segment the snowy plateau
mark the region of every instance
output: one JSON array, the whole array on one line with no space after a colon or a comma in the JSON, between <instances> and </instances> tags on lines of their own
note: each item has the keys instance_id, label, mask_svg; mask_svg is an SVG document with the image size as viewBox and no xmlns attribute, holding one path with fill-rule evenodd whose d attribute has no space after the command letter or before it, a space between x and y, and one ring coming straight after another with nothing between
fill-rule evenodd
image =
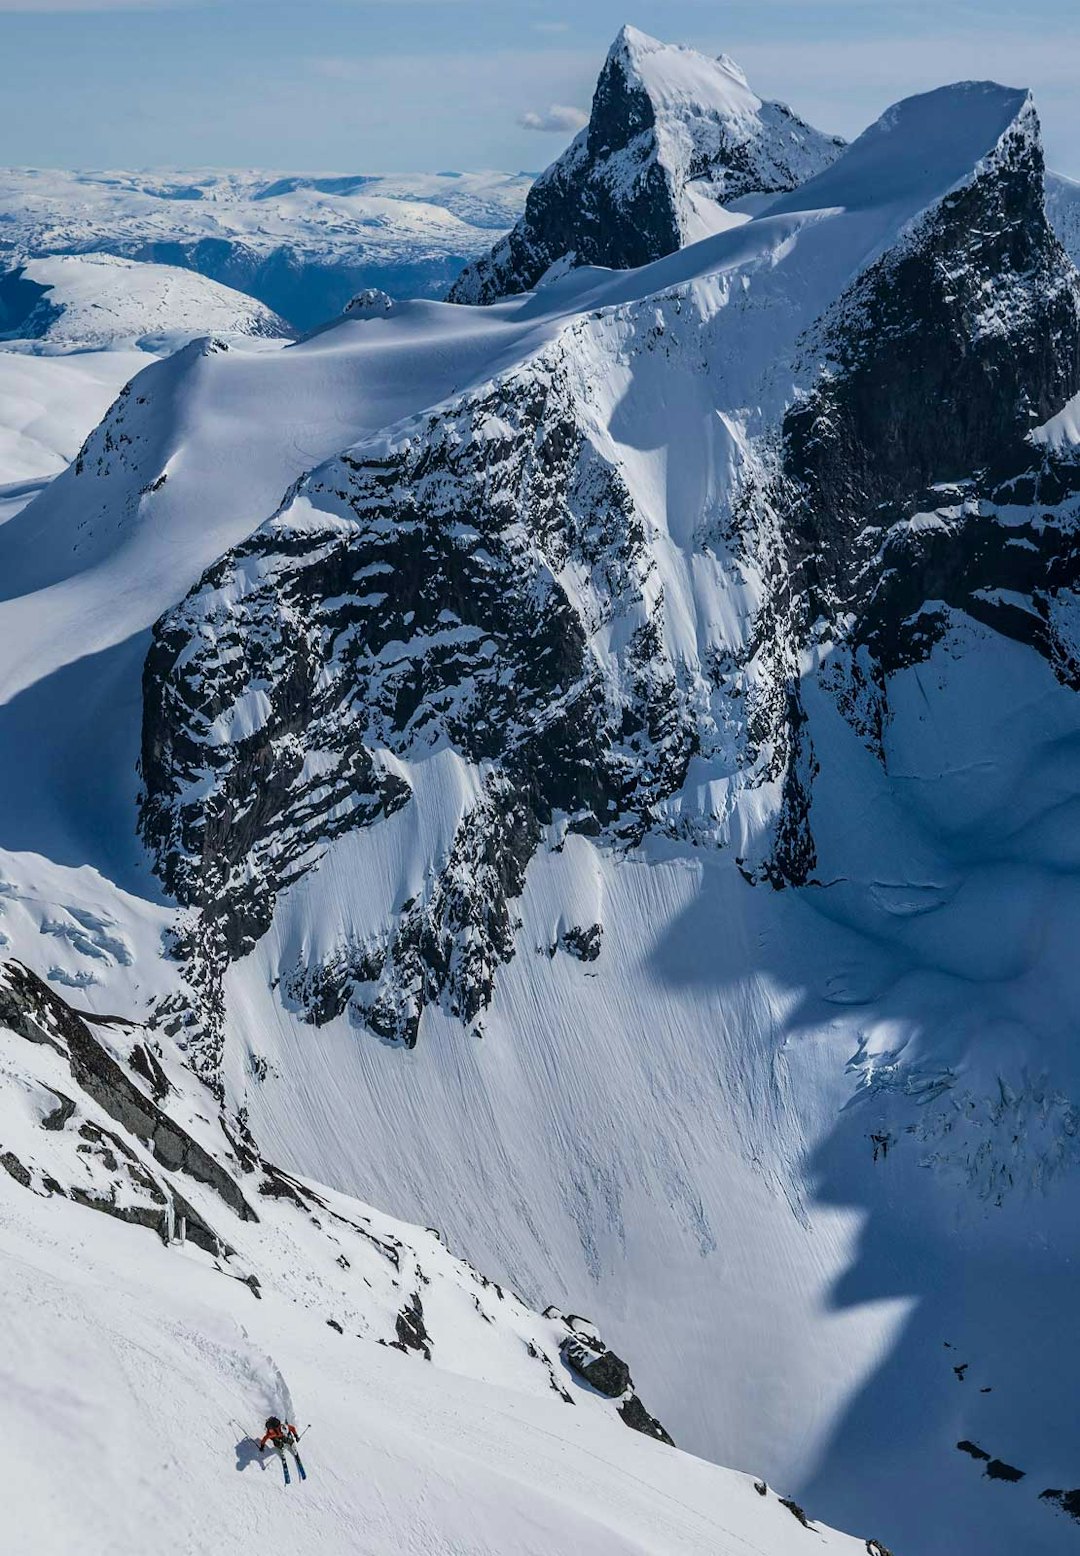
<instances>
[{"instance_id":1,"label":"snowy plateau","mask_svg":"<svg viewBox=\"0 0 1080 1556\"><path fill-rule=\"evenodd\" d=\"M3 174L0 357L0 1366L5 1416L3 1548L24 1556L251 1556L266 1549L415 1556L1066 1556L1080 1548L1080 1044L1080 274L1080 186L1045 173L1036 106L1024 88L966 81L899 102L847 146L754 92L738 66L623 29L602 66L589 124L541 178L442 174L395 181L261 175ZM256 1443L271 1412L304 1427L302 1486ZM265 282L283 252L302 292Z\"/></svg>"}]
</instances>

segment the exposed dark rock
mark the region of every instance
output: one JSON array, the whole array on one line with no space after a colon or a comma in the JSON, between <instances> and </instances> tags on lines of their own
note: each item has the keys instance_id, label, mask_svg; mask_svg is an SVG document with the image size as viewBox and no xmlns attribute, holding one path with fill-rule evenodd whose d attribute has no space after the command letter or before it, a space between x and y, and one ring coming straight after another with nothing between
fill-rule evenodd
<instances>
[{"instance_id":1,"label":"exposed dark rock","mask_svg":"<svg viewBox=\"0 0 1080 1556\"><path fill-rule=\"evenodd\" d=\"M32 1183L31 1175L29 1171L14 1153L9 1150L0 1154L0 1163L12 1178L25 1188L30 1188Z\"/></svg>"},{"instance_id":2,"label":"exposed dark rock","mask_svg":"<svg viewBox=\"0 0 1080 1556\"><path fill-rule=\"evenodd\" d=\"M978 471L998 469L1035 423L1048 419L1080 386L1080 291L1075 273L1044 217L1042 155L1033 108L1027 107L977 174L924 218L919 229L880 259L840 298L806 344L826 360L817 390L785 417L786 471L803 487L802 540L811 618L847 607L877 539L882 505L904 504L935 483L967 478Z\"/></svg>"},{"instance_id":3,"label":"exposed dark rock","mask_svg":"<svg viewBox=\"0 0 1080 1556\"><path fill-rule=\"evenodd\" d=\"M0 977L0 1022L28 1041L49 1046L67 1060L68 1053L63 1043L35 1018L32 995L34 988L39 985L48 993L47 986L15 962L4 963L5 977Z\"/></svg>"},{"instance_id":4,"label":"exposed dark rock","mask_svg":"<svg viewBox=\"0 0 1080 1556\"><path fill-rule=\"evenodd\" d=\"M146 1080L151 1087L155 1102L165 1101L171 1089L163 1068L151 1049L145 1044L136 1043L132 1049L130 1059L132 1069Z\"/></svg>"},{"instance_id":5,"label":"exposed dark rock","mask_svg":"<svg viewBox=\"0 0 1080 1556\"><path fill-rule=\"evenodd\" d=\"M625 1424L634 1430L657 1439L671 1446L675 1446L674 1441L660 1422L647 1411L636 1393L632 1394L618 1406L618 1413Z\"/></svg>"},{"instance_id":6,"label":"exposed dark rock","mask_svg":"<svg viewBox=\"0 0 1080 1556\"><path fill-rule=\"evenodd\" d=\"M792 1499L788 1498L779 1498L780 1504L786 1508L805 1528L812 1529L813 1527L804 1510L799 1504Z\"/></svg>"},{"instance_id":7,"label":"exposed dark rock","mask_svg":"<svg viewBox=\"0 0 1080 1556\"><path fill-rule=\"evenodd\" d=\"M629 1368L623 1359L606 1347L595 1327L590 1321L577 1314L564 1314L554 1306L545 1309L545 1317L553 1318L565 1325L568 1331L561 1343L560 1352L565 1365L577 1379L604 1396L619 1401L618 1413L624 1424L641 1433L673 1445L673 1441L660 1422L648 1412L635 1392Z\"/></svg>"},{"instance_id":8,"label":"exposed dark rock","mask_svg":"<svg viewBox=\"0 0 1080 1556\"><path fill-rule=\"evenodd\" d=\"M1055 1503L1067 1514L1080 1523L1080 1488L1069 1491L1058 1489L1047 1489L1040 1493L1040 1500L1047 1500Z\"/></svg>"},{"instance_id":9,"label":"exposed dark rock","mask_svg":"<svg viewBox=\"0 0 1080 1556\"><path fill-rule=\"evenodd\" d=\"M571 1369L599 1392L611 1398L621 1397L633 1385L628 1365L612 1351L604 1349L598 1352L576 1336L572 1336L563 1342L563 1355Z\"/></svg>"},{"instance_id":10,"label":"exposed dark rock","mask_svg":"<svg viewBox=\"0 0 1080 1556\"><path fill-rule=\"evenodd\" d=\"M147 1144L161 1165L172 1171L182 1171L215 1190L223 1201L243 1219L258 1219L233 1179L207 1151L148 1099L97 1041L81 1018L39 978L18 962L8 960L0 970L0 1020L31 1041L45 1041L69 1060L72 1075L81 1088L125 1129ZM200 1222L193 1210L189 1219Z\"/></svg>"},{"instance_id":11,"label":"exposed dark rock","mask_svg":"<svg viewBox=\"0 0 1080 1556\"><path fill-rule=\"evenodd\" d=\"M987 1453L974 1443L969 1440L961 1440L955 1445L959 1450L978 1460L989 1462L991 1455Z\"/></svg>"},{"instance_id":12,"label":"exposed dark rock","mask_svg":"<svg viewBox=\"0 0 1080 1556\"><path fill-rule=\"evenodd\" d=\"M1017 1482L1025 1478L1025 1472L995 1458L989 1461L984 1472L987 1478L1012 1482Z\"/></svg>"},{"instance_id":13,"label":"exposed dark rock","mask_svg":"<svg viewBox=\"0 0 1080 1556\"><path fill-rule=\"evenodd\" d=\"M593 962L599 958L603 933L602 925L595 923L587 927L574 926L564 931L560 937L560 942L565 949L579 960L585 962Z\"/></svg>"},{"instance_id":14,"label":"exposed dark rock","mask_svg":"<svg viewBox=\"0 0 1080 1556\"><path fill-rule=\"evenodd\" d=\"M96 1193L79 1185L71 1185L68 1190L68 1197L83 1207L107 1214L126 1223L144 1227L154 1231L167 1242L167 1219L163 1212L141 1204L119 1203L114 1196ZM211 1252L216 1252L217 1248L211 1248Z\"/></svg>"},{"instance_id":15,"label":"exposed dark rock","mask_svg":"<svg viewBox=\"0 0 1080 1556\"><path fill-rule=\"evenodd\" d=\"M265 1197L287 1199L302 1209L307 1210L307 1205L301 1195L294 1186L279 1174L272 1172L259 1184L258 1192Z\"/></svg>"},{"instance_id":16,"label":"exposed dark rock","mask_svg":"<svg viewBox=\"0 0 1080 1556\"><path fill-rule=\"evenodd\" d=\"M59 1104L41 1119L41 1127L47 1130L54 1131L62 1130L75 1111L76 1105L73 1100L52 1090L51 1095L56 1096Z\"/></svg>"},{"instance_id":17,"label":"exposed dark rock","mask_svg":"<svg viewBox=\"0 0 1080 1556\"><path fill-rule=\"evenodd\" d=\"M393 309L393 300L386 292L378 288L368 287L354 294L344 306L343 313L349 317L378 317L388 315Z\"/></svg>"},{"instance_id":18,"label":"exposed dark rock","mask_svg":"<svg viewBox=\"0 0 1080 1556\"><path fill-rule=\"evenodd\" d=\"M962 1440L956 1444L958 1449L975 1459L985 1463L984 1475L991 1479L1015 1482L1025 1478L1025 1472L1014 1467L992 1456L970 1440Z\"/></svg>"},{"instance_id":19,"label":"exposed dark rock","mask_svg":"<svg viewBox=\"0 0 1080 1556\"><path fill-rule=\"evenodd\" d=\"M406 1304L400 1310L395 1321L398 1348L405 1350L411 1349L420 1352L427 1360L431 1361L430 1337L426 1329L422 1304L419 1292L413 1292Z\"/></svg>"}]
</instances>

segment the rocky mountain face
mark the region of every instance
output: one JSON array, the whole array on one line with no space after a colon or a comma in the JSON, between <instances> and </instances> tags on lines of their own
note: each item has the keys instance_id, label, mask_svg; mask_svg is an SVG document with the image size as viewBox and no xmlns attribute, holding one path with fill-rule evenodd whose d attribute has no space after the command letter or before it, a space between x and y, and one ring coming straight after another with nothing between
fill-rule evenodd
<instances>
[{"instance_id":1,"label":"rocky mountain face","mask_svg":"<svg viewBox=\"0 0 1080 1556\"><path fill-rule=\"evenodd\" d=\"M302 1308L322 1307L314 1322L438 1363L442 1358L440 1313L447 1332L447 1349L461 1354L460 1298L479 1349L481 1375L500 1364L535 1375L535 1392L577 1405L588 1394L632 1429L669 1444L673 1441L636 1395L629 1369L587 1320L549 1308L541 1317L515 1296L448 1253L436 1232L394 1225L366 1207L328 1194L267 1162L247 1129L207 1128L199 1087L164 1064L168 1055L144 1032L123 1018L99 1019L76 1010L17 960L0 965L0 1036L7 1085L0 1115L0 1167L22 1188L42 1200L66 1201L148 1230L169 1250L191 1244L209 1256L218 1274L247 1285L256 1301L269 1294L291 1300L306 1287Z\"/></svg>"},{"instance_id":2,"label":"rocky mountain face","mask_svg":"<svg viewBox=\"0 0 1080 1556\"><path fill-rule=\"evenodd\" d=\"M1027 439L1080 389L1080 281L1044 215L1043 167L1033 109L1029 104L999 144L993 160L864 273L810 332L805 346L821 356L815 384L783 417L782 477L791 506L793 557L805 632L830 638L862 659L859 673L882 686L888 673L925 657L946 628L951 610L960 610L1042 650L1068 685L1079 684L1069 627L1056 627L1056 598L1076 570L1075 459L1071 451L1060 465ZM782 872L793 883L809 880L816 853L806 830ZM811 798L790 767L787 791L805 819ZM1025 544L1012 509L1023 503L1054 510L1029 513L1024 527L1039 535ZM922 530L914 519L930 508L944 521ZM798 829L790 812L783 825L790 838Z\"/></svg>"},{"instance_id":3,"label":"rocky mountain face","mask_svg":"<svg viewBox=\"0 0 1080 1556\"><path fill-rule=\"evenodd\" d=\"M596 86L589 124L530 190L523 216L493 250L467 266L447 294L457 303L490 303L501 297L531 289L552 266L598 265L622 270L650 262L724 225L724 207L742 197L790 190L836 158L844 142L814 130L784 105L757 99L738 66L726 56L714 61L683 47L666 46L630 27L624 27L612 46Z\"/></svg>"},{"instance_id":4,"label":"rocky mountain face","mask_svg":"<svg viewBox=\"0 0 1080 1556\"><path fill-rule=\"evenodd\" d=\"M632 838L641 832L650 804L678 787L697 739L656 610L645 603L657 572L626 484L586 438L564 346L488 392L426 422L418 434L367 460L350 453L304 484L300 527L295 506L225 560L158 630L146 665L143 827L178 898L197 907L228 955L242 955L269 925L278 892L316 859L332 835L391 816L412 797L392 759L445 742L484 777L457 825L447 860L424 898L405 906L388 940L350 948L337 968L307 970L297 993L313 1020L339 1013L350 999L380 1036L413 1045L424 1005L439 998L466 1022L478 1016L490 998L495 968L512 953L515 899L543 829L565 814L572 826ZM619 663L605 667L589 646L598 625L619 619L630 625ZM235 713L247 701L252 727L241 735ZM585 588L570 595L563 579L577 570ZM235 598L237 567L255 584ZM295 627L282 635L283 612Z\"/></svg>"},{"instance_id":5,"label":"rocky mountain face","mask_svg":"<svg viewBox=\"0 0 1080 1556\"><path fill-rule=\"evenodd\" d=\"M1075 570L1075 462L1027 439L1080 388L1080 282L1042 214L1042 158L1033 107L1023 102L987 158L847 285L792 343L797 394L743 446L743 475L718 511L701 514L685 549L706 568L748 581L754 600L734 641L716 618L703 620L693 649L681 641L669 569L641 490L604 433L591 379L598 359L648 365L664 381L707 352L710 308L677 287L601 321L580 321L511 374L315 471L251 539L224 558L156 629L145 672L141 826L168 889L193 912L181 944L209 1012L218 1011L221 971L269 928L278 896L347 831L381 826L413 800L408 761L444 746L475 776L446 836L428 858L423 889L366 938L341 944L323 965L299 967L287 987L304 1019L321 1023L345 1011L383 1040L414 1045L425 1007L436 1002L467 1025L481 1017L514 944L515 903L541 839L581 832L627 849L656 831L714 843L732 837L731 818L690 821L675 800L695 759L729 761L733 796L768 795L769 825L739 863L748 879L779 885L811 882L819 866L812 817L816 762L799 661L813 646L833 649L822 683L842 713L872 745L887 713L887 674L926 655L957 609L1038 647L1071 685L1078 670L1062 597ZM220 1053L213 1017L199 1055L213 1077ZM599 926L573 926L584 948Z\"/></svg>"}]
</instances>

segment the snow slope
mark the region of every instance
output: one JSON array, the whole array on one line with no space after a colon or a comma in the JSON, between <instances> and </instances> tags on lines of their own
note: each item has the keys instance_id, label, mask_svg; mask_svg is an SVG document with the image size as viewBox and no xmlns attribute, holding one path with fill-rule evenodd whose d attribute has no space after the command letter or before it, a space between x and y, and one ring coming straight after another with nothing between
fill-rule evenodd
<instances>
[{"instance_id":1,"label":"snow slope","mask_svg":"<svg viewBox=\"0 0 1080 1556\"><path fill-rule=\"evenodd\" d=\"M1075 1266L1075 850L1077 709L1068 648L1075 635L1070 328L1076 280L1030 214L1042 183L1035 114L1024 92L971 82L898 105L829 169L752 220L633 272L578 271L485 310L414 302L343 322L285 350L254 354L196 346L147 370L88 442L81 461L1 532L4 684L3 928L19 957L96 1010L148 1017L247 1119L272 1159L419 1223L433 1221L489 1276L596 1318L679 1443L773 1478L837 1523L871 1529L908 1556L1069 1551L1076 1526L1042 1491L1076 1485ZM964 413L930 420L958 460L1004 417L1011 362L1049 427L1010 486L978 486L969 466L930 471L913 512L902 490L855 526L816 536L818 633L801 633L784 597L808 585L783 548L804 540L770 458L795 412L844 387L883 340L902 384L924 334L981 368ZM517 795L485 790L501 759L524 748L548 819L532 833L518 891L483 852ZM844 619L873 613L842 565L853 557L873 586L911 579L922 647L846 637ZM551 799L565 682L542 679L561 652L597 695L568 762L599 815ZM184 882L190 908L176 916L132 836L141 733L144 777L160 810L156 863ZM447 904L450 950L407 983L409 936L376 958L431 905ZM365 741L407 802L351 822ZM222 909L253 910L252 948L213 963ZM371 1020L379 991L418 1013L414 1048ZM775 866L787 818L815 859L798 881ZM1019 206L1027 249L999 253L1000 211ZM911 408L873 385L897 439L912 432ZM973 551L934 569L917 546L966 541ZM508 666L538 695L504 714ZM1057 586L1016 569L1051 547ZM148 732L140 731L140 688L152 623L163 613L146 677ZM454 847L485 793L476 855ZM929 253L950 286L942 299L917 268ZM585 779L620 801L612 818ZM222 905L217 864L236 869ZM877 286L901 312L880 320Z\"/></svg>"},{"instance_id":2,"label":"snow slope","mask_svg":"<svg viewBox=\"0 0 1080 1556\"><path fill-rule=\"evenodd\" d=\"M29 260L4 280L39 294L22 318L7 318L9 339L34 340L57 347L99 349L129 346L158 353L167 352L199 335L220 334L280 339L290 336L289 327L266 307L234 290L177 267L131 261L101 254Z\"/></svg>"},{"instance_id":3,"label":"snow slope","mask_svg":"<svg viewBox=\"0 0 1080 1556\"><path fill-rule=\"evenodd\" d=\"M334 1552L637 1552L796 1556L807 1532L773 1491L625 1429L608 1400L558 1354L572 1328L560 1315L541 1316L451 1256L433 1233L395 1223L355 1202L285 1177L238 1146L249 1176L210 1183L203 1166L181 1165L138 1128L119 1125L116 1063L68 1010L48 1004L8 968L3 982L4 1022L0 1027L0 1282L7 1327L2 1372L11 1438L5 1527L12 1549L50 1556L76 1549L122 1556L146 1551L254 1553L281 1543ZM160 1120L190 1108L196 1132L212 1139L205 1097L185 1097L183 1073L140 1045L137 1029L115 1024L97 1029L139 1076L121 1080ZM255 1439L271 1411L312 1431L302 1444L310 1478L286 1488L274 1456L260 1457ZM135 1222L138 1197L165 1204L161 1228ZM815 1528L823 1549L853 1552L865 1543ZM206 1216L221 1237L194 1236L198 1216ZM234 1172L237 1151L218 1149Z\"/></svg>"},{"instance_id":4,"label":"snow slope","mask_svg":"<svg viewBox=\"0 0 1080 1556\"><path fill-rule=\"evenodd\" d=\"M133 349L55 356L0 351L0 519L9 518L70 462L86 435L101 419L125 383L147 363L145 355Z\"/></svg>"},{"instance_id":5,"label":"snow slope","mask_svg":"<svg viewBox=\"0 0 1080 1556\"><path fill-rule=\"evenodd\" d=\"M68 464L127 382L147 363L147 355L167 355L196 337L214 334L234 339L281 340L291 334L287 325L254 300L189 272L170 267L95 255L31 260L0 275L0 522L10 518Z\"/></svg>"},{"instance_id":6,"label":"snow slope","mask_svg":"<svg viewBox=\"0 0 1080 1556\"><path fill-rule=\"evenodd\" d=\"M397 295L439 295L465 260L488 246L518 216L531 180L524 174L450 172L389 177L204 170L130 172L0 169L0 218L13 263L52 255L101 253L183 267L252 295L302 329L338 313L353 292L375 284Z\"/></svg>"}]
</instances>

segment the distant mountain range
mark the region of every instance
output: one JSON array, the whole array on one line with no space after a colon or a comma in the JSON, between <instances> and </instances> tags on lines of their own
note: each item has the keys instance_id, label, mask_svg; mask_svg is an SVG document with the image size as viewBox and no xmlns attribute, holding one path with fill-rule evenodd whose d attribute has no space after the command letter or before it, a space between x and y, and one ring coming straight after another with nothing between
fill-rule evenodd
<instances>
[{"instance_id":1,"label":"distant mountain range","mask_svg":"<svg viewBox=\"0 0 1080 1556\"><path fill-rule=\"evenodd\" d=\"M589 263L626 269L741 220L828 163L843 143L804 124L788 107L758 99L732 60L710 61L685 48L666 46L627 27L613 46L602 74L591 124L539 180L528 174L325 175L206 171L88 172L0 169L0 269L15 270L26 258L99 253L189 269L253 297L301 331L338 314L355 292L376 287L394 298L450 296L455 301L482 301L534 286L549 269ZM1080 184L1047 173L1048 216L1074 260L1080 259Z\"/></svg>"},{"instance_id":2,"label":"distant mountain range","mask_svg":"<svg viewBox=\"0 0 1080 1556\"><path fill-rule=\"evenodd\" d=\"M242 171L96 172L9 169L0 171L0 267L55 254L102 253L192 269L213 280L253 296L299 329L308 329L339 312L352 294L366 286L378 286L397 296L441 296L465 263L481 252L520 215L532 179L528 175L453 173L396 176L325 176Z\"/></svg>"}]
</instances>

